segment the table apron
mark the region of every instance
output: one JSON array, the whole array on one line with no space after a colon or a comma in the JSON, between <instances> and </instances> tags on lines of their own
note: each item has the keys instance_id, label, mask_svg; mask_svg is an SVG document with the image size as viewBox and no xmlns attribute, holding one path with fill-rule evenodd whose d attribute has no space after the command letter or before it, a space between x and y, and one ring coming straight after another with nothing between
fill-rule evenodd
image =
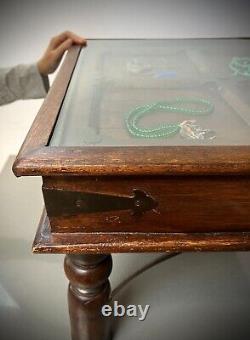
<instances>
[{"instance_id":1,"label":"table apron","mask_svg":"<svg viewBox=\"0 0 250 340\"><path fill-rule=\"evenodd\" d=\"M57 233L72 232L165 232L237 232L250 230L250 177L246 176L172 176L146 177L142 176L110 177L52 176L43 178L43 192L45 204L52 231ZM141 205L142 209L136 210Z\"/></svg>"}]
</instances>

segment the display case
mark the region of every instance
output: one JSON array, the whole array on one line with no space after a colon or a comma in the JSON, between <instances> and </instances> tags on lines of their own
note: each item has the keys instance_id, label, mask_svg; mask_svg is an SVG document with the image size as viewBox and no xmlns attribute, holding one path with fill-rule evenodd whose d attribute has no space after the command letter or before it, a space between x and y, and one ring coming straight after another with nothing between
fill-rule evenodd
<instances>
[{"instance_id":1,"label":"display case","mask_svg":"<svg viewBox=\"0 0 250 340\"><path fill-rule=\"evenodd\" d=\"M74 303L88 297L78 287L85 287L88 294L95 287L92 297L96 298L96 316L101 328L95 339L104 339L110 335L106 324L98 313L101 302L97 298L102 292L103 302L108 296L108 276L111 270L111 258L108 254L112 252L152 252L162 251L173 252L201 250L250 250L250 39L153 39L105 40L89 40L87 46L82 48L75 46L69 51L64 63L27 136L13 167L16 176L42 176L45 211L40 224L33 247L34 252L69 253L65 263L66 273L70 279ZM81 275L75 279L76 268L88 268L90 277L94 264L98 279L92 284ZM79 335L73 316L73 339L86 339Z\"/></svg>"}]
</instances>

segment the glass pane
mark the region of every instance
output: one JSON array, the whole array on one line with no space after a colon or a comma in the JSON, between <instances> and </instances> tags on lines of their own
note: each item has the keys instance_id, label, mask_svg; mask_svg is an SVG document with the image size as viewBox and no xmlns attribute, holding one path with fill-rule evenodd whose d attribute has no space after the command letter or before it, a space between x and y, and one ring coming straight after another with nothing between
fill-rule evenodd
<instances>
[{"instance_id":1,"label":"glass pane","mask_svg":"<svg viewBox=\"0 0 250 340\"><path fill-rule=\"evenodd\" d=\"M145 40L89 40L87 47L82 50L66 95L50 144L57 146L94 146L178 145L250 145L250 39L205 39Z\"/></svg>"}]
</instances>

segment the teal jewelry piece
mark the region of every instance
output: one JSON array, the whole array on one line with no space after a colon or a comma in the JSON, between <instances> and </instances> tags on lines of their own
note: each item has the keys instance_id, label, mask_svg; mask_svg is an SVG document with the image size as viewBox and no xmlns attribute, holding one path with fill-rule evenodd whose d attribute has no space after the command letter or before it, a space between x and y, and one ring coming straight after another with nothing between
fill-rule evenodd
<instances>
[{"instance_id":1,"label":"teal jewelry piece","mask_svg":"<svg viewBox=\"0 0 250 340\"><path fill-rule=\"evenodd\" d=\"M169 101L157 102L137 107L127 113L125 121L127 128L132 136L144 138L155 138L168 137L177 134L179 131L183 137L194 139L205 139L207 135L211 130L205 130L194 124L195 120L189 121L185 121L181 123L165 124L160 125L154 128L142 128L137 125L140 119L149 114L158 111L162 111L174 113L180 113L195 116L205 115L211 113L214 109L214 105L209 100L198 98L194 98L192 99L179 97ZM208 137L211 139L212 136Z\"/></svg>"},{"instance_id":2,"label":"teal jewelry piece","mask_svg":"<svg viewBox=\"0 0 250 340\"><path fill-rule=\"evenodd\" d=\"M250 58L248 57L233 57L229 65L230 69L232 70L234 75L241 75L245 76L250 77Z\"/></svg>"}]
</instances>

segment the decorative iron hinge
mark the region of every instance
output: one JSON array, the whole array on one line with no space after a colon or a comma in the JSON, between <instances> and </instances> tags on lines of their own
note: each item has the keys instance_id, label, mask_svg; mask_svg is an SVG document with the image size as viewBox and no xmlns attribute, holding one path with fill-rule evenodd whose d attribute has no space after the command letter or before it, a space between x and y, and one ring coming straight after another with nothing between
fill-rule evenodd
<instances>
[{"instance_id":1,"label":"decorative iron hinge","mask_svg":"<svg viewBox=\"0 0 250 340\"><path fill-rule=\"evenodd\" d=\"M43 188L43 193L47 212L49 216L72 215L79 213L92 213L112 211L123 210L131 210L132 215L141 215L147 211L154 209L158 206L157 201L143 190L133 189L133 196L121 196L98 193L79 192L54 189Z\"/></svg>"}]
</instances>

